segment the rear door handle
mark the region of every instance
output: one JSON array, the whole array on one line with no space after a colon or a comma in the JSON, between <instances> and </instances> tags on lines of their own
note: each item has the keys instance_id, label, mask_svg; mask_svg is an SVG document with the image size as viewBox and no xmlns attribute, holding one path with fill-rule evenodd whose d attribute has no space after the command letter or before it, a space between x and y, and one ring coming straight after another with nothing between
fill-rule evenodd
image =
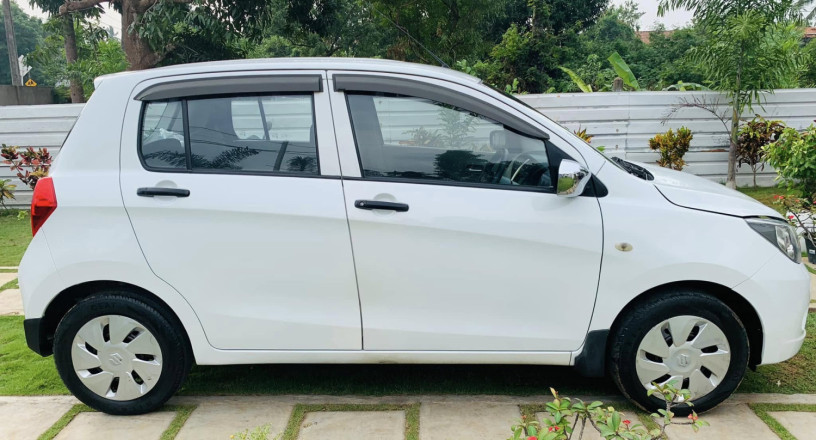
<instances>
[{"instance_id":1,"label":"rear door handle","mask_svg":"<svg viewBox=\"0 0 816 440\"><path fill-rule=\"evenodd\" d=\"M144 187L137 189L137 195L143 197L165 196L180 197L187 197L190 195L190 191L186 189L175 188L155 187Z\"/></svg>"},{"instance_id":2,"label":"rear door handle","mask_svg":"<svg viewBox=\"0 0 816 440\"><path fill-rule=\"evenodd\" d=\"M409 205L402 203L388 202L384 201L366 200L355 200L354 206L359 209L370 210L390 210L398 212L407 212L409 209Z\"/></svg>"}]
</instances>

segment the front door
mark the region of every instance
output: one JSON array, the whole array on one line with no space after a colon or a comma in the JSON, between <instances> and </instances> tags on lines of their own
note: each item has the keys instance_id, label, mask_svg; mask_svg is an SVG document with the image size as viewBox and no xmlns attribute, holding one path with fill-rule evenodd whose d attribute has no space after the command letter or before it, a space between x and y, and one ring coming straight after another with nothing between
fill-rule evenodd
<instances>
[{"instance_id":1,"label":"front door","mask_svg":"<svg viewBox=\"0 0 816 440\"><path fill-rule=\"evenodd\" d=\"M576 350L584 340L594 305L602 248L602 228L599 204L593 195L567 198L556 196L555 169L562 158L581 159L572 149L561 148L552 141L527 135L501 122L482 116L478 108L464 108L443 100L459 87L451 83L443 93L431 91L414 96L399 93L399 75L391 75L381 91L366 85L356 92L352 83L331 94L341 156L346 205L352 239L361 304L365 350L432 350L547 351ZM407 90L418 90L415 77Z\"/></svg>"},{"instance_id":2,"label":"front door","mask_svg":"<svg viewBox=\"0 0 816 440\"><path fill-rule=\"evenodd\" d=\"M147 262L156 275L174 287L192 305L212 346L222 349L361 349L361 330L358 297L329 104L321 76L313 90L296 91L288 81L285 93L264 87L275 82L261 78L259 88L251 93L224 94L233 83L246 89L251 80L224 78L221 83L205 78L212 91L189 87L196 95L133 103L125 125L141 128L123 136L121 181L124 203Z\"/></svg>"}]
</instances>

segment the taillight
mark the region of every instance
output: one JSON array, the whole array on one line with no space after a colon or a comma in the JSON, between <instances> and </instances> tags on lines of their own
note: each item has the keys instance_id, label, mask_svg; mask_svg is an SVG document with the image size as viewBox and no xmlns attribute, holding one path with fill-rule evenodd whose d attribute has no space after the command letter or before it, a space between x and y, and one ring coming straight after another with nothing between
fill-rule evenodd
<instances>
[{"instance_id":1,"label":"taillight","mask_svg":"<svg viewBox=\"0 0 816 440\"><path fill-rule=\"evenodd\" d=\"M37 232L48 218L57 208L57 201L53 182L51 177L43 177L38 180L34 190L31 206L31 221L32 235L36 235Z\"/></svg>"}]
</instances>

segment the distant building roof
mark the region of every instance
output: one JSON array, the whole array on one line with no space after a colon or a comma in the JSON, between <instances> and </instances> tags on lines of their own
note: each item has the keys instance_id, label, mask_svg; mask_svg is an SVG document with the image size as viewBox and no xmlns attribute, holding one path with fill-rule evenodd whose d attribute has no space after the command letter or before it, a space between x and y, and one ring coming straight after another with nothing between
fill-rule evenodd
<instances>
[{"instance_id":1,"label":"distant building roof","mask_svg":"<svg viewBox=\"0 0 816 440\"><path fill-rule=\"evenodd\" d=\"M652 34L656 32L657 31L637 31L637 35L638 37L643 43L648 44L650 43L650 38ZM668 30L666 31L662 31L662 34L667 37L671 36L674 32L674 30Z\"/></svg>"}]
</instances>

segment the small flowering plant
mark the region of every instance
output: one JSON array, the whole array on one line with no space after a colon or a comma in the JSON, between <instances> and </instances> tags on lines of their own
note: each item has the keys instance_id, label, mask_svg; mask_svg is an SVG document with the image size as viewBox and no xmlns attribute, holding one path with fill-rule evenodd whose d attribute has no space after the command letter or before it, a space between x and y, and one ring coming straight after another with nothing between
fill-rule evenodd
<instances>
[{"instance_id":1,"label":"small flowering plant","mask_svg":"<svg viewBox=\"0 0 816 440\"><path fill-rule=\"evenodd\" d=\"M511 427L512 436L507 440L577 440L582 438L587 425L594 429L606 440L654 440L665 438L665 430L670 425L689 425L696 432L700 427L709 426L707 422L700 420L694 411L688 416L688 422L675 422L673 409L682 402L691 406L689 390L682 389L678 390L670 383L659 385L653 382L654 387L648 394L660 394L666 402L666 408L650 415L657 427L650 429L640 424L634 423L617 410L598 401L587 404L579 399L561 397L554 389L550 389L555 400L545 405L547 415L541 424L538 420L530 420L525 416L517 423Z\"/></svg>"},{"instance_id":2,"label":"small flowering plant","mask_svg":"<svg viewBox=\"0 0 816 440\"><path fill-rule=\"evenodd\" d=\"M788 222L799 230L803 231L804 238L809 241L816 248L816 199L811 200L809 199L792 196L775 195L773 201L774 205L778 206L784 210Z\"/></svg>"},{"instance_id":3,"label":"small flowering plant","mask_svg":"<svg viewBox=\"0 0 816 440\"><path fill-rule=\"evenodd\" d=\"M37 149L29 147L22 152L18 151L18 147L2 144L0 151L0 156L5 164L9 165L10 169L17 172L17 176L21 181L32 189L36 186L37 181L48 174L53 159L46 147Z\"/></svg>"}]
</instances>

